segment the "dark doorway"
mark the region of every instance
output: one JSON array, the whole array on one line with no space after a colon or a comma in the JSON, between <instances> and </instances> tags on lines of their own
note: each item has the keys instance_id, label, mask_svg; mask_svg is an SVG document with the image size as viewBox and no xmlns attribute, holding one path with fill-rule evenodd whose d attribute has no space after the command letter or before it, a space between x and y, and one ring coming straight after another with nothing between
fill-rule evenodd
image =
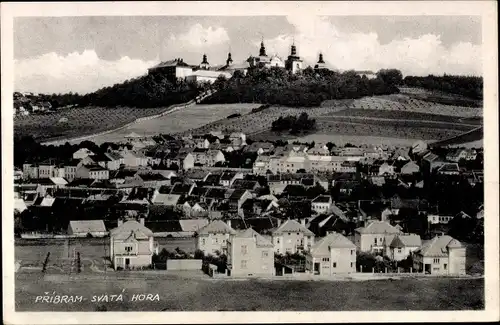
<instances>
[{"instance_id":1,"label":"dark doorway","mask_svg":"<svg viewBox=\"0 0 500 325\"><path fill-rule=\"evenodd\" d=\"M425 264L424 266L425 274L431 274L431 264Z\"/></svg>"},{"instance_id":2,"label":"dark doorway","mask_svg":"<svg viewBox=\"0 0 500 325\"><path fill-rule=\"evenodd\" d=\"M320 274L320 263L314 263L314 274Z\"/></svg>"},{"instance_id":3,"label":"dark doorway","mask_svg":"<svg viewBox=\"0 0 500 325\"><path fill-rule=\"evenodd\" d=\"M130 265L130 259L129 258L125 258L125 268L128 269L129 269Z\"/></svg>"}]
</instances>

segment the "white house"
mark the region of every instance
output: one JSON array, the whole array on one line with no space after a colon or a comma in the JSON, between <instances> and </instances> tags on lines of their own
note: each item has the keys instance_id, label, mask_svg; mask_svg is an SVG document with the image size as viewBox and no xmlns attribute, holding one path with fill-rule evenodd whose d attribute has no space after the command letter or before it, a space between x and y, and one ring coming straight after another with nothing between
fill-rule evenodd
<instances>
[{"instance_id":1,"label":"white house","mask_svg":"<svg viewBox=\"0 0 500 325\"><path fill-rule=\"evenodd\" d=\"M279 254L283 254L288 253L293 254L302 251L308 251L314 243L314 234L302 224L294 220L287 220L272 233L272 240L274 247L274 251Z\"/></svg>"},{"instance_id":2,"label":"white house","mask_svg":"<svg viewBox=\"0 0 500 325\"><path fill-rule=\"evenodd\" d=\"M466 248L458 240L446 235L444 236L437 236L423 245L420 249L415 251L413 255L414 268L418 272L435 275L465 275L466 273L465 267L466 259Z\"/></svg>"},{"instance_id":3,"label":"white house","mask_svg":"<svg viewBox=\"0 0 500 325\"><path fill-rule=\"evenodd\" d=\"M356 245L339 233L332 232L317 242L306 256L306 271L317 275L330 276L335 274L356 273Z\"/></svg>"}]
</instances>

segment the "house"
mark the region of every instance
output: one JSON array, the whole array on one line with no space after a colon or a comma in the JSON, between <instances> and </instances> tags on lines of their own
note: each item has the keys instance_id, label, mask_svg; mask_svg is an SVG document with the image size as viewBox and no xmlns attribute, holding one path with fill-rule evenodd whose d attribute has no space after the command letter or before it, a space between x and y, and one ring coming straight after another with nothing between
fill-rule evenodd
<instances>
[{"instance_id":1,"label":"house","mask_svg":"<svg viewBox=\"0 0 500 325\"><path fill-rule=\"evenodd\" d=\"M132 167L147 166L148 164L148 159L142 152L136 151L135 151L124 150L120 152L120 154L123 158L123 164L128 167Z\"/></svg>"},{"instance_id":2,"label":"house","mask_svg":"<svg viewBox=\"0 0 500 325\"><path fill-rule=\"evenodd\" d=\"M139 222L132 220L127 221L123 223L119 223L118 227L111 230L110 233L110 256L115 270L120 269L131 269L139 267L146 267L151 265L153 253L157 253L157 249L153 239L153 232L144 226L144 220L142 217Z\"/></svg>"},{"instance_id":3,"label":"house","mask_svg":"<svg viewBox=\"0 0 500 325\"><path fill-rule=\"evenodd\" d=\"M274 150L274 146L272 143L268 142L253 142L253 143L249 145L244 147L244 152L253 153L257 153L258 155L262 155L262 154L271 152Z\"/></svg>"},{"instance_id":4,"label":"house","mask_svg":"<svg viewBox=\"0 0 500 325\"><path fill-rule=\"evenodd\" d=\"M422 247L414 252L413 257L414 267L417 272L434 275L465 275L466 273L465 267L466 259L466 248L457 240L447 235L443 236L437 236L428 242L424 243Z\"/></svg>"},{"instance_id":5,"label":"house","mask_svg":"<svg viewBox=\"0 0 500 325\"><path fill-rule=\"evenodd\" d=\"M477 153L475 149L464 149L458 148L460 149L450 150L446 156L446 160L453 162L458 162L463 159L468 161L475 160L477 156Z\"/></svg>"},{"instance_id":6,"label":"house","mask_svg":"<svg viewBox=\"0 0 500 325\"><path fill-rule=\"evenodd\" d=\"M405 259L415 251L419 249L422 245L422 242L420 236L416 234L403 234L399 235L395 235L391 243L385 246L389 248L386 254L390 258L395 261L400 261Z\"/></svg>"},{"instance_id":7,"label":"house","mask_svg":"<svg viewBox=\"0 0 500 325\"><path fill-rule=\"evenodd\" d=\"M170 185L170 180L166 177L161 174L162 173L152 172L143 172L138 174L138 177L142 180L143 184L144 187L151 188L159 188L162 186L166 185Z\"/></svg>"},{"instance_id":8,"label":"house","mask_svg":"<svg viewBox=\"0 0 500 325\"><path fill-rule=\"evenodd\" d=\"M234 132L229 135L229 140L231 143L231 144L236 150L246 145L246 136L244 133L238 132Z\"/></svg>"},{"instance_id":9,"label":"house","mask_svg":"<svg viewBox=\"0 0 500 325\"><path fill-rule=\"evenodd\" d=\"M178 153L173 155L166 158L166 165L170 168L174 165L175 165L181 170L188 170L194 167L195 159L194 155L190 152L181 151Z\"/></svg>"},{"instance_id":10,"label":"house","mask_svg":"<svg viewBox=\"0 0 500 325\"><path fill-rule=\"evenodd\" d=\"M204 182L211 174L209 171L197 169L193 169L188 171L183 175L187 178L193 181L198 182Z\"/></svg>"},{"instance_id":11,"label":"house","mask_svg":"<svg viewBox=\"0 0 500 325\"><path fill-rule=\"evenodd\" d=\"M384 253L386 250L384 246L384 242L385 236L392 235L401 234L401 230L396 228L385 221L372 221L365 227L360 227L355 230L355 243L359 250L363 252L369 252Z\"/></svg>"},{"instance_id":12,"label":"house","mask_svg":"<svg viewBox=\"0 0 500 325\"><path fill-rule=\"evenodd\" d=\"M328 195L320 195L311 201L311 209L318 214L327 213L330 209L333 203L332 197Z\"/></svg>"},{"instance_id":13,"label":"house","mask_svg":"<svg viewBox=\"0 0 500 325\"><path fill-rule=\"evenodd\" d=\"M179 200L181 196L182 195L174 194L165 194L161 193L157 190L156 189L151 200L152 204L157 205L171 206L172 208L177 206Z\"/></svg>"},{"instance_id":14,"label":"house","mask_svg":"<svg viewBox=\"0 0 500 325\"><path fill-rule=\"evenodd\" d=\"M231 228L228 224L220 220L214 220L204 227L197 231L196 249L203 251L205 255L214 255L218 252L225 254L227 254L227 242L230 236L235 234L235 230Z\"/></svg>"},{"instance_id":15,"label":"house","mask_svg":"<svg viewBox=\"0 0 500 325\"><path fill-rule=\"evenodd\" d=\"M306 271L317 275L330 276L335 274L352 273L356 272L356 245L339 233L331 233L317 242L306 255Z\"/></svg>"},{"instance_id":16,"label":"house","mask_svg":"<svg viewBox=\"0 0 500 325\"><path fill-rule=\"evenodd\" d=\"M402 166L401 169L400 173L404 175L412 175L419 172L420 171L420 167L414 162L413 161L409 161L409 162Z\"/></svg>"},{"instance_id":17,"label":"house","mask_svg":"<svg viewBox=\"0 0 500 325\"><path fill-rule=\"evenodd\" d=\"M94 153L88 149L86 148L80 148L80 149L73 153L73 159L82 159L87 157L90 156L94 155Z\"/></svg>"},{"instance_id":18,"label":"house","mask_svg":"<svg viewBox=\"0 0 500 325\"><path fill-rule=\"evenodd\" d=\"M243 216L243 211L242 207L244 202L248 199L252 198L253 196L250 191L242 189L235 189L230 195L228 199L229 199L229 205L231 210L236 210L238 214L238 215Z\"/></svg>"},{"instance_id":19,"label":"house","mask_svg":"<svg viewBox=\"0 0 500 325\"><path fill-rule=\"evenodd\" d=\"M106 165L107 166L102 166L110 170L115 170L119 169L122 164L125 164L124 157L118 152L110 151L112 152L107 152L103 154L108 158Z\"/></svg>"},{"instance_id":20,"label":"house","mask_svg":"<svg viewBox=\"0 0 500 325\"><path fill-rule=\"evenodd\" d=\"M95 164L96 165L83 165L77 168L75 175L75 178L79 179L84 178L82 179L87 179L102 180L109 179L109 170L106 169L99 165Z\"/></svg>"},{"instance_id":21,"label":"house","mask_svg":"<svg viewBox=\"0 0 500 325\"><path fill-rule=\"evenodd\" d=\"M379 168L378 176L391 176L395 174L395 169L393 165L388 163L389 162L384 162Z\"/></svg>"},{"instance_id":22,"label":"house","mask_svg":"<svg viewBox=\"0 0 500 325\"><path fill-rule=\"evenodd\" d=\"M272 239L274 246L274 252L281 254L289 253L294 254L300 251L308 251L314 243L314 234L302 224L294 220L288 220L282 224L276 230L272 232Z\"/></svg>"},{"instance_id":23,"label":"house","mask_svg":"<svg viewBox=\"0 0 500 325\"><path fill-rule=\"evenodd\" d=\"M72 159L64 165L65 173L65 177L69 182L73 181L76 177L76 172L80 167L84 165L83 161L79 159Z\"/></svg>"},{"instance_id":24,"label":"house","mask_svg":"<svg viewBox=\"0 0 500 325\"><path fill-rule=\"evenodd\" d=\"M460 173L460 169L458 165L458 163L445 163L437 168L437 174L442 175L459 175Z\"/></svg>"},{"instance_id":25,"label":"house","mask_svg":"<svg viewBox=\"0 0 500 325\"><path fill-rule=\"evenodd\" d=\"M273 243L266 239L251 228L245 230L236 232L235 234L230 235L227 245L227 271L229 276L273 276L275 273L274 262Z\"/></svg>"},{"instance_id":26,"label":"house","mask_svg":"<svg viewBox=\"0 0 500 325\"><path fill-rule=\"evenodd\" d=\"M446 215L442 215L430 214L427 216L429 224L448 224L454 217L455 216Z\"/></svg>"},{"instance_id":27,"label":"house","mask_svg":"<svg viewBox=\"0 0 500 325\"><path fill-rule=\"evenodd\" d=\"M57 177L58 175L58 169L56 164L54 160L50 159L47 160L42 162L38 165L38 170L39 178L46 178Z\"/></svg>"},{"instance_id":28,"label":"house","mask_svg":"<svg viewBox=\"0 0 500 325\"><path fill-rule=\"evenodd\" d=\"M232 183L231 187L235 189L242 189L246 190L253 191L257 190L260 186L258 182L258 181L247 180L241 179L237 179Z\"/></svg>"},{"instance_id":29,"label":"house","mask_svg":"<svg viewBox=\"0 0 500 325\"><path fill-rule=\"evenodd\" d=\"M191 207L190 211L190 215L193 219L194 218L208 217L209 212L209 208L207 204L203 202L197 202Z\"/></svg>"},{"instance_id":30,"label":"house","mask_svg":"<svg viewBox=\"0 0 500 325\"><path fill-rule=\"evenodd\" d=\"M243 173L239 172L229 171L224 171L220 178L220 185L227 187L230 187L236 179L243 179Z\"/></svg>"},{"instance_id":31,"label":"house","mask_svg":"<svg viewBox=\"0 0 500 325\"><path fill-rule=\"evenodd\" d=\"M35 179L39 178L39 168L38 164L25 163L24 165L23 163L23 178L26 179Z\"/></svg>"},{"instance_id":32,"label":"house","mask_svg":"<svg viewBox=\"0 0 500 325\"><path fill-rule=\"evenodd\" d=\"M80 237L103 237L107 235L106 227L103 220L71 220L69 223L68 230L67 232L69 236Z\"/></svg>"}]
</instances>

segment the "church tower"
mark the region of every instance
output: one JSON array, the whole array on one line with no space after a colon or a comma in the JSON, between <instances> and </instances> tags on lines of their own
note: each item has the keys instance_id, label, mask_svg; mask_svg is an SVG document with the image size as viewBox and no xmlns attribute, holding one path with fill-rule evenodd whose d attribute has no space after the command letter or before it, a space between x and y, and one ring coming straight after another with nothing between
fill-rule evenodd
<instances>
[{"instance_id":1,"label":"church tower","mask_svg":"<svg viewBox=\"0 0 500 325\"><path fill-rule=\"evenodd\" d=\"M314 68L315 70L326 69L326 64L323 58L323 54L321 52L319 55L319 59L317 63Z\"/></svg>"},{"instance_id":2,"label":"church tower","mask_svg":"<svg viewBox=\"0 0 500 325\"><path fill-rule=\"evenodd\" d=\"M228 66L232 65L233 62L230 51L228 54L228 57L226 61L226 65Z\"/></svg>"},{"instance_id":3,"label":"church tower","mask_svg":"<svg viewBox=\"0 0 500 325\"><path fill-rule=\"evenodd\" d=\"M259 50L259 56L267 56L266 52L266 48L265 48L263 40L261 42L260 52Z\"/></svg>"},{"instance_id":4,"label":"church tower","mask_svg":"<svg viewBox=\"0 0 500 325\"><path fill-rule=\"evenodd\" d=\"M303 69L303 60L297 54L297 49L294 42L293 42L291 47L291 51L290 55L289 55L285 65L286 69L290 71L294 74L298 72Z\"/></svg>"},{"instance_id":5,"label":"church tower","mask_svg":"<svg viewBox=\"0 0 500 325\"><path fill-rule=\"evenodd\" d=\"M201 68L199 69L203 69L208 70L210 67L210 65L208 61L207 60L207 56L205 53L203 56L203 59L199 67Z\"/></svg>"}]
</instances>

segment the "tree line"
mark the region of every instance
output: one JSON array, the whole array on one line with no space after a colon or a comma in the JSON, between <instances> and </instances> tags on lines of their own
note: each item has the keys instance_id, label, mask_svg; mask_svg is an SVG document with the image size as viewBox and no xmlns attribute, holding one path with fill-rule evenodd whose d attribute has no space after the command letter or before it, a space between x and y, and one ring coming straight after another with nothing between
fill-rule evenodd
<instances>
[{"instance_id":1,"label":"tree line","mask_svg":"<svg viewBox=\"0 0 500 325\"><path fill-rule=\"evenodd\" d=\"M430 75L425 77L409 76L405 77L403 81L406 86L423 88L430 90L435 90L453 94L456 94L478 100L483 100L483 78L475 76L462 76L446 75L442 76L438 76Z\"/></svg>"},{"instance_id":2,"label":"tree line","mask_svg":"<svg viewBox=\"0 0 500 325\"><path fill-rule=\"evenodd\" d=\"M83 95L77 93L59 94L51 94L39 95L40 100L50 102L53 108L57 108L70 105L74 105L82 107L86 106L113 107L123 106L143 108L150 108L168 106L175 104L187 102L193 99L201 92L208 89L208 83L199 84L194 81L179 80L175 82L170 81L165 74L148 74L148 75L132 79L107 87L102 88L94 92Z\"/></svg>"},{"instance_id":3,"label":"tree line","mask_svg":"<svg viewBox=\"0 0 500 325\"><path fill-rule=\"evenodd\" d=\"M293 115L288 115L284 117L281 116L276 120L272 122L272 130L280 132L283 131L288 131L292 134L297 134L304 131L305 132L310 131L315 129L316 125L316 120L309 117L307 113L303 112L298 117Z\"/></svg>"},{"instance_id":4,"label":"tree line","mask_svg":"<svg viewBox=\"0 0 500 325\"><path fill-rule=\"evenodd\" d=\"M204 101L206 104L255 102L296 107L310 107L319 106L323 101L333 99L346 99L359 98L366 96L390 94L400 92L396 86L399 81L394 79L394 73L382 74L373 79L369 79L365 76L359 76L354 70L341 73L325 69L316 71L309 67L297 74L292 74L286 70L274 67L269 69L253 68L245 75L237 70L229 80L221 76L214 84L218 92Z\"/></svg>"}]
</instances>

